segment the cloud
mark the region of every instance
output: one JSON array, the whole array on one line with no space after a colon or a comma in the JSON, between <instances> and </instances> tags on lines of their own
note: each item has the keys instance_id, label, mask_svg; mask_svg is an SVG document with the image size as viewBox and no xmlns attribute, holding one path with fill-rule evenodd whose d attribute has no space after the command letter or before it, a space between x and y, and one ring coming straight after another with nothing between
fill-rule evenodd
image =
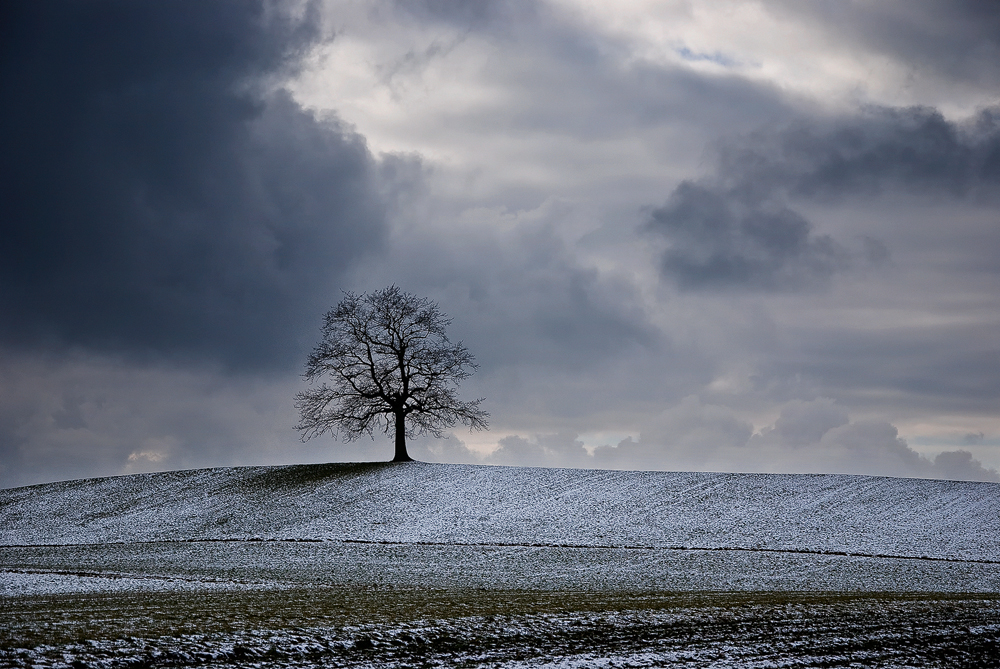
<instances>
[{"instance_id":1,"label":"cloud","mask_svg":"<svg viewBox=\"0 0 1000 669\"><path fill-rule=\"evenodd\" d=\"M942 452L933 460L923 457L898 436L898 429L887 421L873 420L852 421L846 411L827 397L810 401L796 400L786 403L774 423L756 431L725 407L703 404L698 398L690 397L679 405L667 411L643 429L637 442L629 439L615 447L601 447L594 454L613 467L660 464L682 469L710 470L714 469L800 473L838 473L930 478L1000 481L997 471L985 468L965 450Z\"/></svg>"},{"instance_id":2,"label":"cloud","mask_svg":"<svg viewBox=\"0 0 1000 669\"><path fill-rule=\"evenodd\" d=\"M675 188L665 205L652 211L645 228L667 240L661 259L661 272L681 289L792 291L826 286L833 275L860 266L876 265L888 261L890 250L882 240L865 234L853 250L830 236L816 233L813 224L792 206L796 202L836 202L848 198L870 198L889 192L977 199L994 199L1000 182L1000 109L986 109L962 123L949 122L936 110L924 108L872 108L860 114L832 121L806 120L775 130L764 130L720 144L714 175L698 181L685 180Z\"/></svg>"},{"instance_id":3,"label":"cloud","mask_svg":"<svg viewBox=\"0 0 1000 669\"><path fill-rule=\"evenodd\" d=\"M481 29L501 20L510 20L510 13L526 18L533 15L537 9L538 3L531 0L518 0L499 4L478 2L467 0L424 0L410 1L393 0L387 4L414 19L438 21L455 24L466 29L477 28Z\"/></svg>"},{"instance_id":4,"label":"cloud","mask_svg":"<svg viewBox=\"0 0 1000 669\"><path fill-rule=\"evenodd\" d=\"M141 364L112 357L79 352L60 356L0 355L0 487L76 478L202 467L317 462L350 459L358 460L389 459L392 444L365 442L350 446L321 439L302 445L292 427L297 420L291 396L299 389L300 379L220 374L217 367L188 365L183 367L155 362Z\"/></svg>"},{"instance_id":5,"label":"cloud","mask_svg":"<svg viewBox=\"0 0 1000 669\"><path fill-rule=\"evenodd\" d=\"M593 452L593 460L596 466L617 469L683 469L688 467L713 469L712 455L720 452L725 453L742 450L753 431L752 425L739 418L728 408L702 403L697 397L689 396L676 405L647 419L638 438L629 437L614 445L599 445Z\"/></svg>"},{"instance_id":6,"label":"cloud","mask_svg":"<svg viewBox=\"0 0 1000 669\"><path fill-rule=\"evenodd\" d=\"M312 323L348 267L379 247L385 235L382 167L370 154L363 139L334 118L309 114L273 83L293 73L303 55L318 38L315 14L308 5L303 18L265 2L202 2L184 5L116 1L100 3L26 3L9 10L3 23L0 124L4 149L0 157L0 224L5 242L0 249L0 341L23 348L83 346L87 349L215 360L240 369L286 366L301 357L303 327Z\"/></svg>"},{"instance_id":7,"label":"cloud","mask_svg":"<svg viewBox=\"0 0 1000 669\"><path fill-rule=\"evenodd\" d=\"M768 8L798 19L804 19L849 48L866 51L869 59L874 61L882 56L907 64L912 77L935 77L953 84L959 82L993 88L1000 82L1000 71L996 66L1000 60L1000 14L991 0L887 0L876 3L847 3L832 5L822 0L770 0Z\"/></svg>"},{"instance_id":8,"label":"cloud","mask_svg":"<svg viewBox=\"0 0 1000 669\"><path fill-rule=\"evenodd\" d=\"M499 440L497 449L490 453L487 459L490 463L506 465L552 467L577 467L584 466L589 457L583 443L577 439L577 435L572 433L534 435L530 440L513 434Z\"/></svg>"},{"instance_id":9,"label":"cloud","mask_svg":"<svg viewBox=\"0 0 1000 669\"><path fill-rule=\"evenodd\" d=\"M466 197L482 206L533 207L554 193L593 201L596 207L617 201L631 213L645 200L636 196L677 178L679 165L695 167L707 142L721 129L748 131L764 122L790 118L796 106L778 88L738 76L703 76L682 65L662 66L633 52L630 44L580 24L573 11L551 2L480 3L373 3L378 11L358 11L357 3L333 1L329 6L330 18L341 36L323 50L324 58L303 72L292 85L296 98L311 107L336 110L358 128L378 151L419 152L436 163L439 178L450 177L455 198Z\"/></svg>"},{"instance_id":10,"label":"cloud","mask_svg":"<svg viewBox=\"0 0 1000 669\"><path fill-rule=\"evenodd\" d=\"M751 290L771 290L800 289L824 282L837 271L849 265L850 253L830 237L813 235L808 220L786 206L749 203L736 196L685 180L676 188L664 206L652 212L647 228L669 239L669 247L662 253L661 268L663 273L674 280L681 289L739 288Z\"/></svg>"},{"instance_id":11,"label":"cloud","mask_svg":"<svg viewBox=\"0 0 1000 669\"><path fill-rule=\"evenodd\" d=\"M568 429L599 429L602 421L620 419L614 414L626 411L640 412L684 396L677 391L695 379L708 379L710 362L690 347L675 346L651 318L647 301L627 274L616 267L595 267L559 230L564 220L572 223L582 210L552 199L531 210L512 210L477 207L454 212L414 207L408 210L406 224L398 227L385 255L359 272L358 290L372 290L393 282L436 300L453 321L450 332L456 340L463 340L482 368L462 386L469 397L486 396L493 429L502 432L519 429L555 433ZM431 198L421 205L440 204Z\"/></svg>"},{"instance_id":12,"label":"cloud","mask_svg":"<svg viewBox=\"0 0 1000 669\"><path fill-rule=\"evenodd\" d=\"M578 434L570 432L511 435L501 438L492 452L472 451L456 436L433 443L419 442L410 450L418 460L520 466L614 469L630 470L720 471L840 474L1000 482L1000 471L986 467L966 449L939 452L933 459L917 453L898 434L897 428L886 421L870 420L852 421L845 410L826 397L807 402L798 400L787 403L774 423L758 430L727 407L704 403L693 395L648 421L637 438L627 437L615 445L607 444L588 449Z\"/></svg>"},{"instance_id":13,"label":"cloud","mask_svg":"<svg viewBox=\"0 0 1000 669\"><path fill-rule=\"evenodd\" d=\"M797 379L802 388L834 397L840 402L885 411L901 406L916 413L945 410L990 415L1000 393L1000 366L992 316L984 309L981 321L978 314L949 319L947 315L953 295L914 294L901 286L881 308L888 310L897 309L902 314L878 323L873 315L856 322L835 322L818 326L804 321L789 327L786 332L796 345L771 357L759 370L762 385L780 397L796 391L792 388L781 388L782 380ZM985 293L990 310L995 298ZM933 299L941 299L941 307L932 304ZM966 295L976 296L978 291L969 290Z\"/></svg>"},{"instance_id":14,"label":"cloud","mask_svg":"<svg viewBox=\"0 0 1000 669\"><path fill-rule=\"evenodd\" d=\"M982 431L977 433L968 433L964 435L962 440L965 444L972 445L981 444L985 439L985 435Z\"/></svg>"},{"instance_id":15,"label":"cloud","mask_svg":"<svg viewBox=\"0 0 1000 669\"><path fill-rule=\"evenodd\" d=\"M852 421L845 410L827 398L787 403L774 423L756 431L753 426L727 407L704 403L692 395L646 422L637 438L627 437L615 445L604 445L588 450L575 432L505 436L493 452L479 456L462 446L430 455L436 461L483 462L493 464L647 470L716 471L853 474L988 481L1000 481L1000 473L984 466L966 450L943 451L930 460L913 450L889 422L874 420Z\"/></svg>"},{"instance_id":16,"label":"cloud","mask_svg":"<svg viewBox=\"0 0 1000 669\"><path fill-rule=\"evenodd\" d=\"M981 462L975 459L969 451L963 450L941 452L935 457L933 467L933 475L942 479L965 480L1000 481L997 470L984 467Z\"/></svg>"},{"instance_id":17,"label":"cloud","mask_svg":"<svg viewBox=\"0 0 1000 669\"><path fill-rule=\"evenodd\" d=\"M797 400L786 405L774 425L763 429L753 436L747 446L764 454L784 472L804 467L815 467L815 471L834 473L860 473L891 476L929 476L930 465L898 437L898 429L885 421L863 421L851 422L846 414L830 400L822 398L809 402Z\"/></svg>"},{"instance_id":18,"label":"cloud","mask_svg":"<svg viewBox=\"0 0 1000 669\"><path fill-rule=\"evenodd\" d=\"M847 196L873 196L892 191L962 197L989 198L997 193L1000 173L1000 108L987 108L961 121L949 121L936 109L925 107L894 108L870 107L856 114L831 120L805 119L778 129L758 131L724 144L719 150L718 177L728 191L759 202L775 196L834 201Z\"/></svg>"}]
</instances>

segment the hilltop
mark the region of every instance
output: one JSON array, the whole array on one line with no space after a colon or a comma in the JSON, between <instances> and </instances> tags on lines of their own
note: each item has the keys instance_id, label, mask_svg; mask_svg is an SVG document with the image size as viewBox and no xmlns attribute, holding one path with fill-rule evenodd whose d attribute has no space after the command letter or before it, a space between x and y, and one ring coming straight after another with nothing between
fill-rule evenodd
<instances>
[{"instance_id":1,"label":"hilltop","mask_svg":"<svg viewBox=\"0 0 1000 669\"><path fill-rule=\"evenodd\" d=\"M523 545L629 548L736 548L1000 562L1000 484L855 476L647 472L454 465L368 463L206 469L80 480L0 490L0 545L54 545L204 540L291 540L450 544Z\"/></svg>"}]
</instances>

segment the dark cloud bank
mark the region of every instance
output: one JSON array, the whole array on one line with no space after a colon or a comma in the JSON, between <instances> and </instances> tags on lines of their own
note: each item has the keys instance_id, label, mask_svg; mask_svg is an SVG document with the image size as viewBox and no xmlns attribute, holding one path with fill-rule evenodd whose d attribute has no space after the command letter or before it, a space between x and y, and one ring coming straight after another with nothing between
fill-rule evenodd
<instances>
[{"instance_id":1,"label":"dark cloud bank","mask_svg":"<svg viewBox=\"0 0 1000 669\"><path fill-rule=\"evenodd\" d=\"M5 2L0 28L0 134L0 224L4 241L0 248L0 341L10 347L34 349L82 346L91 350L221 361L231 368L287 367L300 362L304 343L299 340L339 288L335 281L360 255L379 247L385 231L377 165L362 139L333 120L319 120L269 85L292 72L308 47L318 40L316 16L294 18L264 2L159 3L108 0L100 2Z\"/></svg>"},{"instance_id":2,"label":"dark cloud bank","mask_svg":"<svg viewBox=\"0 0 1000 669\"><path fill-rule=\"evenodd\" d=\"M986 109L964 123L949 122L934 108L872 108L857 116L832 121L806 120L775 130L761 131L722 145L714 174L700 181L684 181L672 192L665 205L652 211L647 228L668 241L661 263L662 274L683 290L730 289L776 291L811 289L825 286L834 274L854 267L880 263L890 256L884 241L866 236L852 247L827 235L816 234L810 221L795 208L795 202L838 202L848 198L871 198L891 191L959 199L995 201L1000 183L1000 108Z\"/></svg>"}]
</instances>

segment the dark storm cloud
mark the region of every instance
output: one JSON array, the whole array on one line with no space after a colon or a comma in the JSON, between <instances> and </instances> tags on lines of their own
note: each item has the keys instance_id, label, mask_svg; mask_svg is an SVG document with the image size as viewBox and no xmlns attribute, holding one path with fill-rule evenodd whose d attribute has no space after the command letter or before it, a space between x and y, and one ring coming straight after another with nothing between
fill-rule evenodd
<instances>
[{"instance_id":1,"label":"dark storm cloud","mask_svg":"<svg viewBox=\"0 0 1000 669\"><path fill-rule=\"evenodd\" d=\"M848 252L827 236L814 236L808 221L799 214L785 206L755 206L731 194L686 181L680 184L663 207L653 211L649 227L670 239L670 245L662 257L662 270L684 289L727 287L770 290L795 289L826 279L848 262Z\"/></svg>"},{"instance_id":2,"label":"dark storm cloud","mask_svg":"<svg viewBox=\"0 0 1000 669\"><path fill-rule=\"evenodd\" d=\"M795 290L820 285L835 273L860 264L879 263L888 257L889 250L883 241L866 236L853 252L829 236L816 234L810 221L792 207L795 201L839 202L849 197L872 197L893 191L981 200L995 198L1000 182L1000 109L985 109L964 124L951 123L935 110L926 108L891 109L875 107L859 115L835 121L807 120L776 130L761 131L729 142L720 147L714 176L697 182L684 181L674 190L663 207L653 210L647 228L665 237L669 245L662 257L662 272L682 289L736 288L766 290Z\"/></svg>"},{"instance_id":3,"label":"dark storm cloud","mask_svg":"<svg viewBox=\"0 0 1000 669\"><path fill-rule=\"evenodd\" d=\"M106 351L153 352L221 360L231 365L264 367L298 359L302 346L296 339L336 291L335 280L357 256L378 246L383 230L376 166L363 140L331 120L317 120L281 92L268 92L268 85L291 72L317 36L310 11L299 21L283 14L282 8L259 2L148 3L125 1L6 3L0 27L0 85L4 102L0 110L0 223L5 242L0 247L0 339L12 346L77 346Z\"/></svg>"},{"instance_id":4,"label":"dark storm cloud","mask_svg":"<svg viewBox=\"0 0 1000 669\"><path fill-rule=\"evenodd\" d=\"M961 124L947 120L935 109L920 107L897 109L875 107L849 118L834 121L804 120L775 131L762 131L736 140L721 148L718 169L720 179L727 191L756 202L778 195L824 200L835 200L848 196L875 196L891 190L954 196L990 197L1000 186L1000 108L986 108Z\"/></svg>"}]
</instances>

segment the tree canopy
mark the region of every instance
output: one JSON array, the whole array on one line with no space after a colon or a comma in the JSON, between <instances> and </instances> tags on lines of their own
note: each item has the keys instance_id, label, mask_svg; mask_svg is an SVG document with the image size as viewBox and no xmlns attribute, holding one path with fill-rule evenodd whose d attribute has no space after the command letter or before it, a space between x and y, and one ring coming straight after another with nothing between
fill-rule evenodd
<instances>
[{"instance_id":1,"label":"tree canopy","mask_svg":"<svg viewBox=\"0 0 1000 669\"><path fill-rule=\"evenodd\" d=\"M393 461L407 461L406 438L425 434L442 437L444 430L461 423L475 430L487 429L488 414L480 408L483 398L462 402L457 395L458 385L477 369L474 359L461 342L452 343L444 332L451 321L433 301L404 292L394 285L384 289L359 295L348 292L340 303L325 315L320 342L309 356L304 377L315 386L296 394L295 405L300 411L301 420L296 426L304 440L327 433L351 442L365 434L374 437L375 431L394 434L395 454Z\"/></svg>"}]
</instances>

